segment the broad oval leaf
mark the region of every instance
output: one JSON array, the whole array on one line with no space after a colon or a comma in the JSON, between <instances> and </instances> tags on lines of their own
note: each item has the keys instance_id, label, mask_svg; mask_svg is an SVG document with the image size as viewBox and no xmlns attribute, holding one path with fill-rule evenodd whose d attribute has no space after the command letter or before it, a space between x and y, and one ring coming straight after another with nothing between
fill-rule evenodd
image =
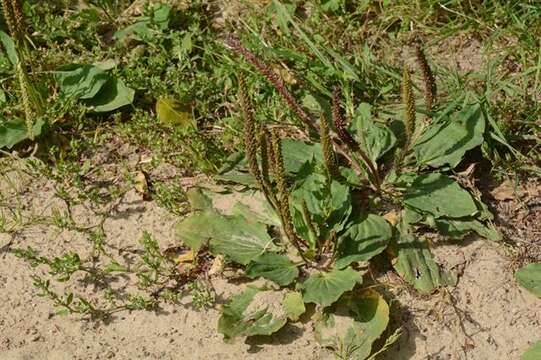
<instances>
[{"instance_id":1,"label":"broad oval leaf","mask_svg":"<svg viewBox=\"0 0 541 360\"><path fill-rule=\"evenodd\" d=\"M82 99L92 99L110 79L110 77L101 67L92 65L81 65L75 64L63 67L62 70L56 72L55 75L56 80L60 88L61 93L67 96Z\"/></svg>"},{"instance_id":2,"label":"broad oval leaf","mask_svg":"<svg viewBox=\"0 0 541 360\"><path fill-rule=\"evenodd\" d=\"M349 225L346 231L339 237L339 258L334 266L339 268L343 268L351 264L352 262L367 261L382 252L386 249L392 236L392 229L389 223L383 217L372 214L368 214L365 218L360 219Z\"/></svg>"},{"instance_id":3,"label":"broad oval leaf","mask_svg":"<svg viewBox=\"0 0 541 360\"><path fill-rule=\"evenodd\" d=\"M473 231L479 235L493 241L502 241L502 236L492 224L485 224L480 221L475 219L468 218L466 219L436 219L435 222L436 227L441 234L457 239L461 239L466 235Z\"/></svg>"},{"instance_id":4,"label":"broad oval leaf","mask_svg":"<svg viewBox=\"0 0 541 360\"><path fill-rule=\"evenodd\" d=\"M323 161L321 147L319 143L309 143L297 140L286 138L281 141L284 160L284 166L285 170L288 175L295 175L308 163L313 161L321 163ZM255 188L257 187L254 179L247 169L247 163L242 153L236 153L229 157L224 167L220 170L219 174L216 178L222 181L241 184Z\"/></svg>"},{"instance_id":5,"label":"broad oval leaf","mask_svg":"<svg viewBox=\"0 0 541 360\"><path fill-rule=\"evenodd\" d=\"M159 98L156 104L156 111L158 119L163 123L172 126L179 127L184 129L191 128L197 128L192 114L192 110L190 106L182 103L176 99L171 97Z\"/></svg>"},{"instance_id":6,"label":"broad oval leaf","mask_svg":"<svg viewBox=\"0 0 541 360\"><path fill-rule=\"evenodd\" d=\"M479 103L468 107L457 114L431 125L420 137L415 143L414 148L418 164L421 165L429 165L433 167L438 167L448 164L453 168L459 164L466 151L470 150L480 145L483 141L483 134L485 130L485 120Z\"/></svg>"},{"instance_id":7,"label":"broad oval leaf","mask_svg":"<svg viewBox=\"0 0 541 360\"><path fill-rule=\"evenodd\" d=\"M19 60L15 44L13 40L8 34L3 31L0 31L0 42L3 46L6 52L7 56L13 67L16 67L19 61Z\"/></svg>"},{"instance_id":8,"label":"broad oval leaf","mask_svg":"<svg viewBox=\"0 0 541 360\"><path fill-rule=\"evenodd\" d=\"M293 321L297 321L302 314L305 313L306 309L304 303L301 293L294 291L287 293L283 300L283 304L284 310L287 314L288 318Z\"/></svg>"},{"instance_id":9,"label":"broad oval leaf","mask_svg":"<svg viewBox=\"0 0 541 360\"><path fill-rule=\"evenodd\" d=\"M300 286L303 294L304 301L308 303L315 303L325 307L331 305L341 297L346 291L351 291L357 283L362 283L362 275L349 267L345 269L334 269L329 272L319 272L311 274L308 279L303 282Z\"/></svg>"},{"instance_id":10,"label":"broad oval leaf","mask_svg":"<svg viewBox=\"0 0 541 360\"><path fill-rule=\"evenodd\" d=\"M204 246L206 246L208 241L215 233L216 228L225 227L225 222L222 217L217 214L214 211L211 210L207 211L194 213L179 222L176 226L176 235L183 244L191 248L195 252L199 251Z\"/></svg>"},{"instance_id":11,"label":"broad oval leaf","mask_svg":"<svg viewBox=\"0 0 541 360\"><path fill-rule=\"evenodd\" d=\"M232 260L242 265L246 265L264 253L265 251L274 252L278 251L267 232L264 224L250 221L241 216L224 216L213 210L207 210L202 212L196 212L179 222L176 227L176 233L178 238L195 252L204 246L209 246L211 252L215 255L226 255Z\"/></svg>"},{"instance_id":12,"label":"broad oval leaf","mask_svg":"<svg viewBox=\"0 0 541 360\"><path fill-rule=\"evenodd\" d=\"M253 222L241 216L222 216L222 219L226 219L223 225L213 228L214 233L209 242L210 251L214 254L225 255L238 264L246 265L257 258L265 252L276 252L278 249L272 240L268 233L265 225L257 222Z\"/></svg>"},{"instance_id":13,"label":"broad oval leaf","mask_svg":"<svg viewBox=\"0 0 541 360\"><path fill-rule=\"evenodd\" d=\"M261 276L274 282L282 286L286 286L290 284L298 277L299 273L297 267L290 259L283 255L274 253L265 253L256 258L247 266L246 271L247 276L254 278Z\"/></svg>"},{"instance_id":14,"label":"broad oval leaf","mask_svg":"<svg viewBox=\"0 0 541 360\"><path fill-rule=\"evenodd\" d=\"M222 314L218 322L218 331L223 334L225 342L230 342L236 337L240 336L269 335L281 329L287 322L287 314L282 305L284 298L284 292L276 291L267 291L252 287L247 287L247 289L240 294L233 296L230 302L223 307Z\"/></svg>"},{"instance_id":15,"label":"broad oval leaf","mask_svg":"<svg viewBox=\"0 0 541 360\"><path fill-rule=\"evenodd\" d=\"M393 132L387 127L383 125L374 123L371 113L371 106L366 103L361 103L357 109L356 114L356 118L353 123L353 129L355 133L355 137L358 142L364 149L369 156L374 162L378 160L395 146L397 140Z\"/></svg>"},{"instance_id":16,"label":"broad oval leaf","mask_svg":"<svg viewBox=\"0 0 541 360\"><path fill-rule=\"evenodd\" d=\"M415 237L407 231L406 232L403 225L397 241L397 257L393 262L393 266L398 274L407 282L411 284L418 290L422 292L430 292L441 286L456 285L456 277L442 270L436 262L425 241Z\"/></svg>"},{"instance_id":17,"label":"broad oval leaf","mask_svg":"<svg viewBox=\"0 0 541 360\"><path fill-rule=\"evenodd\" d=\"M87 104L91 107L92 111L97 112L109 112L130 104L133 103L135 91L125 85L125 83L121 79L110 78L102 87L98 93L92 98L87 100Z\"/></svg>"},{"instance_id":18,"label":"broad oval leaf","mask_svg":"<svg viewBox=\"0 0 541 360\"><path fill-rule=\"evenodd\" d=\"M0 149L5 148L3 147L11 148L18 143L28 138L28 132L26 126L26 122L22 119L16 119L8 121L0 117ZM44 122L42 119L38 119L35 123L33 127L33 132L34 136L37 136L41 133Z\"/></svg>"},{"instance_id":19,"label":"broad oval leaf","mask_svg":"<svg viewBox=\"0 0 541 360\"><path fill-rule=\"evenodd\" d=\"M291 208L293 223L299 235L306 240L313 248L320 239L325 239L329 237L332 231L339 234L344 228L352 211L351 200L350 187L333 180L329 186L326 176L316 173L312 173L303 180L291 194Z\"/></svg>"},{"instance_id":20,"label":"broad oval leaf","mask_svg":"<svg viewBox=\"0 0 541 360\"><path fill-rule=\"evenodd\" d=\"M333 348L341 359L363 360L368 358L372 352L373 343L382 335L389 323L389 307L381 295L373 290L365 290L359 294L350 294L345 296L332 307L326 310L320 319L315 322L315 338L323 346Z\"/></svg>"},{"instance_id":21,"label":"broad oval leaf","mask_svg":"<svg viewBox=\"0 0 541 360\"><path fill-rule=\"evenodd\" d=\"M298 173L305 163L315 160L318 162L323 162L323 157L320 143L310 143L288 138L286 138L281 140L284 162L284 167L287 173Z\"/></svg>"},{"instance_id":22,"label":"broad oval leaf","mask_svg":"<svg viewBox=\"0 0 541 360\"><path fill-rule=\"evenodd\" d=\"M541 298L541 262L536 263L532 263L525 266L518 270L515 274L515 276L519 284L531 293L537 297Z\"/></svg>"},{"instance_id":23,"label":"broad oval leaf","mask_svg":"<svg viewBox=\"0 0 541 360\"><path fill-rule=\"evenodd\" d=\"M414 180L406 191L404 195L403 201L405 205L419 212L432 215L436 218L442 217L457 218L475 215L479 210L472 196L456 182L450 178L440 173L429 173L431 174L421 175Z\"/></svg>"}]
</instances>

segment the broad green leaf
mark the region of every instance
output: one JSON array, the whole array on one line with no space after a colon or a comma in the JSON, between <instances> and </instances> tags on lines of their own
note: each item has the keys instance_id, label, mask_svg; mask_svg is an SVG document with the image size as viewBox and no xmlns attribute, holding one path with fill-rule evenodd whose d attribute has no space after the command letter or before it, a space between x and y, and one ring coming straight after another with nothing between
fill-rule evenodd
<instances>
[{"instance_id":1,"label":"broad green leaf","mask_svg":"<svg viewBox=\"0 0 541 360\"><path fill-rule=\"evenodd\" d=\"M397 140L394 134L390 129L383 125L375 124L371 117L370 104L363 103L359 105L353 125L354 133L357 141L362 146L369 156L374 162L381 158L381 157L395 146Z\"/></svg>"},{"instance_id":2,"label":"broad green leaf","mask_svg":"<svg viewBox=\"0 0 541 360\"><path fill-rule=\"evenodd\" d=\"M92 99L110 79L110 77L101 67L92 65L70 65L63 67L63 69L55 73L55 77L62 94L71 97L83 99Z\"/></svg>"},{"instance_id":3,"label":"broad green leaf","mask_svg":"<svg viewBox=\"0 0 541 360\"><path fill-rule=\"evenodd\" d=\"M191 106L182 103L176 99L169 97L159 98L156 104L156 111L158 119L163 123L172 126L183 128L196 128L196 124L192 114Z\"/></svg>"},{"instance_id":4,"label":"broad green leaf","mask_svg":"<svg viewBox=\"0 0 541 360\"><path fill-rule=\"evenodd\" d=\"M18 143L28 138L28 134L26 126L26 122L22 119L16 119L8 121L0 117L0 149L5 148L11 148ZM38 119L35 123L33 127L33 132L34 136L40 135L42 130L44 123L42 119Z\"/></svg>"},{"instance_id":5,"label":"broad green leaf","mask_svg":"<svg viewBox=\"0 0 541 360\"><path fill-rule=\"evenodd\" d=\"M303 282L300 286L303 296L304 301L308 303L315 303L325 307L330 305L340 298L345 292L353 289L357 283L362 283L362 275L349 267L343 270L335 269L329 272L317 272L310 275L308 279Z\"/></svg>"},{"instance_id":6,"label":"broad green leaf","mask_svg":"<svg viewBox=\"0 0 541 360\"><path fill-rule=\"evenodd\" d=\"M337 234L343 230L350 215L352 210L351 201L351 196L349 187L333 180L329 186L326 176L316 173L312 173L305 178L291 193L291 207L293 223L300 236L309 242L313 248L319 239L327 239L333 230ZM304 211L304 203L308 212Z\"/></svg>"},{"instance_id":7,"label":"broad green leaf","mask_svg":"<svg viewBox=\"0 0 541 360\"><path fill-rule=\"evenodd\" d=\"M195 252L199 251L204 246L206 246L209 240L216 235L218 228L222 227L226 229L228 228L227 220L212 210L208 210L203 212L195 212L188 217L180 221L176 226L176 235L183 244L191 248Z\"/></svg>"},{"instance_id":8,"label":"broad green leaf","mask_svg":"<svg viewBox=\"0 0 541 360\"><path fill-rule=\"evenodd\" d=\"M10 121L5 121L4 119L0 119L0 149L5 147L10 148L21 141L25 140L27 137L27 131L25 121L21 119L17 119Z\"/></svg>"},{"instance_id":9,"label":"broad green leaf","mask_svg":"<svg viewBox=\"0 0 541 360\"><path fill-rule=\"evenodd\" d=\"M477 206L472 196L456 182L447 176L437 173L429 173L431 174L421 175L416 178L405 192L403 201L405 205L419 212L432 215L436 218L443 217L455 218L466 217L474 215L478 212Z\"/></svg>"},{"instance_id":10,"label":"broad green leaf","mask_svg":"<svg viewBox=\"0 0 541 360\"><path fill-rule=\"evenodd\" d=\"M428 247L426 241L416 238L403 228L399 236L397 243L397 258L393 260L393 265L398 274L407 282L411 284L417 289L422 292L430 292L441 286L456 285L456 279L453 275L446 272L436 263Z\"/></svg>"},{"instance_id":11,"label":"broad green leaf","mask_svg":"<svg viewBox=\"0 0 541 360\"><path fill-rule=\"evenodd\" d=\"M16 67L19 61L19 60L15 44L13 40L9 35L2 31L0 31L0 43L2 43L8 58L11 63L14 67Z\"/></svg>"},{"instance_id":12,"label":"broad green leaf","mask_svg":"<svg viewBox=\"0 0 541 360\"><path fill-rule=\"evenodd\" d=\"M518 270L515 274L515 276L519 284L531 293L540 298L541 298L541 262L536 263L532 263L525 266Z\"/></svg>"},{"instance_id":13,"label":"broad green leaf","mask_svg":"<svg viewBox=\"0 0 541 360\"><path fill-rule=\"evenodd\" d=\"M224 173L216 175L214 179L227 183L231 183L244 185L253 188L257 187L255 179L249 172L241 170L239 167L237 167Z\"/></svg>"},{"instance_id":14,"label":"broad green leaf","mask_svg":"<svg viewBox=\"0 0 541 360\"><path fill-rule=\"evenodd\" d=\"M325 310L321 318L316 321L315 328L315 338L323 347L332 347L341 359L364 360L368 358L372 352L373 343L382 335L389 323L389 307L381 295L373 290L366 290L359 294L347 294L333 306Z\"/></svg>"},{"instance_id":15,"label":"broad green leaf","mask_svg":"<svg viewBox=\"0 0 541 360\"><path fill-rule=\"evenodd\" d=\"M392 229L389 223L382 217L373 214L369 214L365 217L357 220L348 226L347 230L339 238L339 252L338 259L335 266L339 268L343 268L349 265L353 262L367 261L385 250L392 236Z\"/></svg>"},{"instance_id":16,"label":"broad green leaf","mask_svg":"<svg viewBox=\"0 0 541 360\"><path fill-rule=\"evenodd\" d=\"M306 309L304 303L301 293L295 291L293 292L288 292L283 300L283 304L284 310L289 318L293 321L297 321L302 314L305 313Z\"/></svg>"},{"instance_id":17,"label":"broad green leaf","mask_svg":"<svg viewBox=\"0 0 541 360\"><path fill-rule=\"evenodd\" d=\"M493 241L502 241L502 236L492 224L486 225L478 220L469 218L467 219L436 219L435 222L436 227L442 235L448 236L452 238L459 239L473 231L479 235Z\"/></svg>"},{"instance_id":18,"label":"broad green leaf","mask_svg":"<svg viewBox=\"0 0 541 360\"><path fill-rule=\"evenodd\" d=\"M298 277L299 273L297 267L290 259L283 255L274 253L264 253L255 259L247 266L246 271L247 276L252 278L263 277L273 281L279 285L286 286L290 284Z\"/></svg>"},{"instance_id":19,"label":"broad green leaf","mask_svg":"<svg viewBox=\"0 0 541 360\"><path fill-rule=\"evenodd\" d=\"M286 138L281 141L284 160L284 167L287 173L293 174L298 172L306 162L310 162L314 159L318 162L323 162L323 157L321 147L319 143L306 143L302 141Z\"/></svg>"},{"instance_id":20,"label":"broad green leaf","mask_svg":"<svg viewBox=\"0 0 541 360\"><path fill-rule=\"evenodd\" d=\"M535 343L522 355L521 360L537 360L541 359L541 341L538 341Z\"/></svg>"},{"instance_id":21,"label":"broad green leaf","mask_svg":"<svg viewBox=\"0 0 541 360\"><path fill-rule=\"evenodd\" d=\"M208 210L212 209L212 201L210 197L205 194L201 188L197 187L193 187L186 191L186 196L189 203L192 211L203 210Z\"/></svg>"},{"instance_id":22,"label":"broad green leaf","mask_svg":"<svg viewBox=\"0 0 541 360\"><path fill-rule=\"evenodd\" d=\"M480 145L483 141L483 134L485 130L485 120L479 104L475 104L470 106L458 113L431 125L420 137L415 143L414 148L418 164L421 165L429 165L433 167L439 167L447 164L454 168L462 159L466 151L470 150Z\"/></svg>"},{"instance_id":23,"label":"broad green leaf","mask_svg":"<svg viewBox=\"0 0 541 360\"><path fill-rule=\"evenodd\" d=\"M222 314L218 322L218 331L223 334L225 342L230 342L236 337L240 336L269 335L281 329L287 322L287 315L283 308L282 303L284 299L284 292L272 291L266 291L253 287L248 287L245 291L238 295L233 296L230 302L223 307Z\"/></svg>"},{"instance_id":24,"label":"broad green leaf","mask_svg":"<svg viewBox=\"0 0 541 360\"><path fill-rule=\"evenodd\" d=\"M211 206L217 211L224 215L234 215L243 217L252 221L274 226L281 226L281 221L275 211L260 191L250 189L228 193L218 193L203 189L202 192L211 201Z\"/></svg>"},{"instance_id":25,"label":"broad green leaf","mask_svg":"<svg viewBox=\"0 0 541 360\"><path fill-rule=\"evenodd\" d=\"M91 106L91 109L95 112L109 112L130 104L133 102L135 91L125 85L123 81L119 79L110 78L102 87L96 95L87 101L87 104Z\"/></svg>"},{"instance_id":26,"label":"broad green leaf","mask_svg":"<svg viewBox=\"0 0 541 360\"><path fill-rule=\"evenodd\" d=\"M340 174L350 186L355 187L361 187L362 185L361 179L355 170L352 169L348 167L342 167L342 165L339 169Z\"/></svg>"},{"instance_id":27,"label":"broad green leaf","mask_svg":"<svg viewBox=\"0 0 541 360\"><path fill-rule=\"evenodd\" d=\"M246 265L267 251L271 252L279 249L274 245L263 224L247 220L246 218L239 216L225 216L220 214L214 210L206 210L201 212L196 212L179 222L176 227L176 235L181 242L196 252L203 247L208 245L212 253L216 255L226 255L232 260L242 265Z\"/></svg>"},{"instance_id":28,"label":"broad green leaf","mask_svg":"<svg viewBox=\"0 0 541 360\"><path fill-rule=\"evenodd\" d=\"M308 163L314 161L321 163L323 162L320 143L312 144L297 140L285 138L281 141L282 145L284 161L284 166L285 170L288 175L295 175ZM254 178L248 171L245 159L242 154L235 154L228 159L228 163L220 170L219 174L216 178L221 181L242 184L253 188L257 187Z\"/></svg>"},{"instance_id":29,"label":"broad green leaf","mask_svg":"<svg viewBox=\"0 0 541 360\"><path fill-rule=\"evenodd\" d=\"M241 216L222 217L225 221L224 226L214 228L215 232L209 242L210 251L214 254L220 254L225 255L239 264L246 265L251 261L257 258L265 252L271 252L279 250L273 243L264 224L253 222Z\"/></svg>"},{"instance_id":30,"label":"broad green leaf","mask_svg":"<svg viewBox=\"0 0 541 360\"><path fill-rule=\"evenodd\" d=\"M156 25L159 29L163 30L167 29L169 25L169 21L171 10L171 5L163 3L159 3L154 5L151 19L152 23Z\"/></svg>"}]
</instances>

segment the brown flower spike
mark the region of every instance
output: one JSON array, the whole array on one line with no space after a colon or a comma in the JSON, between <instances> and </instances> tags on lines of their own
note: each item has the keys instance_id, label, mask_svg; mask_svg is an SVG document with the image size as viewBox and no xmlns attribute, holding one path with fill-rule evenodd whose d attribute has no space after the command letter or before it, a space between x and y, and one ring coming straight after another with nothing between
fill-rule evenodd
<instances>
[{"instance_id":1,"label":"brown flower spike","mask_svg":"<svg viewBox=\"0 0 541 360\"><path fill-rule=\"evenodd\" d=\"M437 94L437 90L434 76L431 70L424 53L422 48L420 44L417 44L415 49L416 53L417 62L421 70L423 76L426 107L427 111L431 112Z\"/></svg>"},{"instance_id":2,"label":"brown flower spike","mask_svg":"<svg viewBox=\"0 0 541 360\"><path fill-rule=\"evenodd\" d=\"M239 77L239 99L244 119L244 138L246 158L247 158L249 170L256 180L256 182L262 191L264 190L264 186L257 159L258 143L256 132L256 126L253 114L253 110L246 91L246 85L243 77Z\"/></svg>"},{"instance_id":3,"label":"brown flower spike","mask_svg":"<svg viewBox=\"0 0 541 360\"><path fill-rule=\"evenodd\" d=\"M413 95L411 78L409 68L405 64L403 72L402 96L405 107L405 127L407 139L407 143L410 143L415 130L415 103Z\"/></svg>"},{"instance_id":4,"label":"brown flower spike","mask_svg":"<svg viewBox=\"0 0 541 360\"><path fill-rule=\"evenodd\" d=\"M252 52L245 48L239 40L234 36L230 34L225 40L226 45L236 52L240 54L256 68L275 88L280 94L292 110L310 130L316 132L317 129L312 120L288 90L280 76L278 75Z\"/></svg>"}]
</instances>

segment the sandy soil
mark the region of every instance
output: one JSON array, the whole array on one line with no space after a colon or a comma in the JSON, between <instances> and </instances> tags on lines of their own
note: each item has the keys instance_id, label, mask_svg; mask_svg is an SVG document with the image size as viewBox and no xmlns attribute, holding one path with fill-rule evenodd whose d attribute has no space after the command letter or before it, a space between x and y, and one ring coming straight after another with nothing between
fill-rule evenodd
<instances>
[{"instance_id":1,"label":"sandy soil","mask_svg":"<svg viewBox=\"0 0 541 360\"><path fill-rule=\"evenodd\" d=\"M182 305L164 304L158 312L139 311L118 313L107 323L95 322L75 316L56 316L49 300L37 296L31 277L35 273L45 275L42 268L33 269L12 254L11 249L32 246L45 255L59 255L71 249L87 255L91 246L85 237L74 231L60 231L55 226L36 221L9 235L1 234L0 240L0 359L267 359L333 359L332 353L318 347L313 338L310 322L290 324L273 337L260 337L227 345L216 331L218 309L198 312L189 307L189 299ZM541 335L541 302L518 287L513 279L512 261L503 246L478 239L470 239L459 244L436 243L434 251L441 263L459 275L459 286L428 296L418 296L390 273L385 277L395 298L394 327L403 326L403 335L384 359L519 359L521 353ZM129 191L104 223L108 244L119 251L136 248L143 231L151 232L163 249L175 244L174 225L177 219L151 201L144 201L136 191ZM67 210L65 203L55 196L53 183L47 179L7 175L2 178L0 186L6 204L23 204L23 219L44 218L54 210ZM84 205L74 205L70 210L77 223L90 225L98 220ZM237 286L215 277L212 281L216 289L218 306ZM77 280L70 281L75 291L92 299L99 298L99 288ZM133 279L115 279L119 286L126 286L126 291L136 291Z\"/></svg>"}]
</instances>

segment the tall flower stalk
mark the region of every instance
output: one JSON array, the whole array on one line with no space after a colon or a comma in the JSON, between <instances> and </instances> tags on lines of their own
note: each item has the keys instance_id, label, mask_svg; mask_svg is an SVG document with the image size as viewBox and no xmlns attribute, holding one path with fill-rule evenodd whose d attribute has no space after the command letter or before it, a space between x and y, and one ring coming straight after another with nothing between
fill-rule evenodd
<instances>
[{"instance_id":1,"label":"tall flower stalk","mask_svg":"<svg viewBox=\"0 0 541 360\"><path fill-rule=\"evenodd\" d=\"M20 88L23 108L28 137L32 140L34 139L34 116L42 112L41 98L35 89L31 84L28 74L27 66L30 64L30 57L25 38L26 28L23 11L19 0L0 0L1 2L4 19L10 34L16 45L17 61L14 65L15 71Z\"/></svg>"},{"instance_id":2,"label":"tall flower stalk","mask_svg":"<svg viewBox=\"0 0 541 360\"><path fill-rule=\"evenodd\" d=\"M244 47L238 39L231 35L226 38L226 44L234 51L240 54L254 66L255 66L262 75L266 77L269 82L272 83L275 88L281 95L288 105L304 124L312 131L316 132L317 128L312 120L306 112L302 108L289 91L285 85L281 77L277 75L274 71L263 62L253 53Z\"/></svg>"},{"instance_id":3,"label":"tall flower stalk","mask_svg":"<svg viewBox=\"0 0 541 360\"><path fill-rule=\"evenodd\" d=\"M350 149L354 155L359 155L364 165L368 172L368 178L372 180L377 190L380 190L381 182L376 166L370 158L358 143L347 130L345 122L340 109L340 101L341 91L339 87L335 87L333 92L332 101L332 114L334 123L339 137Z\"/></svg>"},{"instance_id":4,"label":"tall flower stalk","mask_svg":"<svg viewBox=\"0 0 541 360\"><path fill-rule=\"evenodd\" d=\"M407 149L411 143L415 129L415 102L412 89L412 84L411 80L410 71L407 65L405 65L403 71L402 95L402 99L405 106L404 122L405 126Z\"/></svg>"}]
</instances>

